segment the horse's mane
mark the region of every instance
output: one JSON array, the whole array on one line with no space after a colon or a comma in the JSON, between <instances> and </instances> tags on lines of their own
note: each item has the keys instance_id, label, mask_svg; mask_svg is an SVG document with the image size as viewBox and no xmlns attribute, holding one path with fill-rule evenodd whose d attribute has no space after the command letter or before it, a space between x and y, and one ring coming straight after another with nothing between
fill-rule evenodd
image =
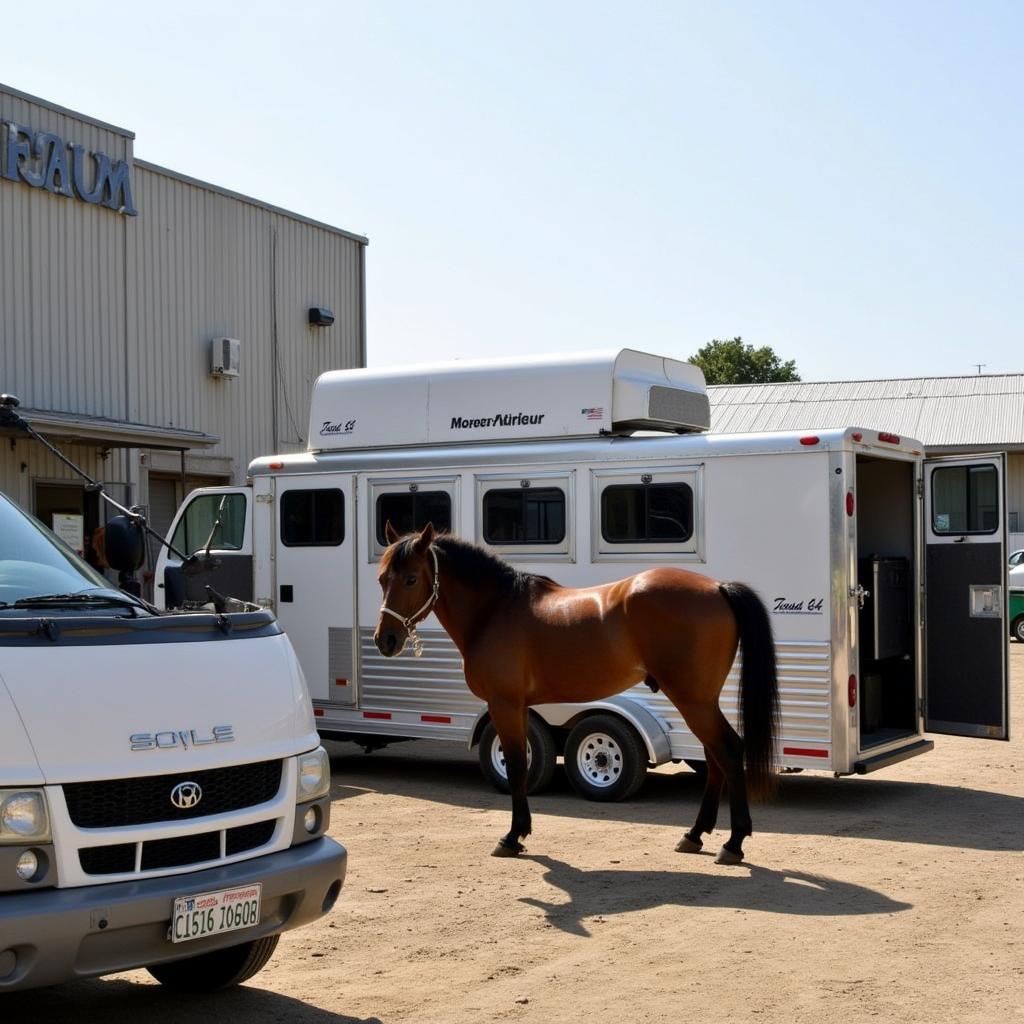
<instances>
[{"instance_id":1,"label":"horse's mane","mask_svg":"<svg viewBox=\"0 0 1024 1024\"><path fill-rule=\"evenodd\" d=\"M452 572L461 577L475 578L490 583L500 595L515 596L527 594L535 587L554 587L559 585L549 577L521 571L484 547L450 534L445 533L436 535L433 545L443 557L443 562ZM394 557L402 563L413 554L413 548L417 535L412 534L399 540Z\"/></svg>"}]
</instances>

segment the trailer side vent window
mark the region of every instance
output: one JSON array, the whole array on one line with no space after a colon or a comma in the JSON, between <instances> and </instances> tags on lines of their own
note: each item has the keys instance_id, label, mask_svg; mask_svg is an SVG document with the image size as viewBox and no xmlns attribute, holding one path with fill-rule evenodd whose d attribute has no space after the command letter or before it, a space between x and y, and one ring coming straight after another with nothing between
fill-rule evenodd
<instances>
[{"instance_id":1,"label":"trailer side vent window","mask_svg":"<svg viewBox=\"0 0 1024 1024\"><path fill-rule=\"evenodd\" d=\"M381 548L389 545L385 535L385 524L389 521L394 529L401 535L421 530L429 523L439 532L449 532L451 528L451 497L446 491L404 491L381 494L376 500L376 539Z\"/></svg>"},{"instance_id":2,"label":"trailer side vent window","mask_svg":"<svg viewBox=\"0 0 1024 1024\"><path fill-rule=\"evenodd\" d=\"M544 544L560 544L565 538L565 493L559 488L518 488L514 489L495 489L487 491L483 500L483 537L486 542L493 545Z\"/></svg>"},{"instance_id":3,"label":"trailer side vent window","mask_svg":"<svg viewBox=\"0 0 1024 1024\"><path fill-rule=\"evenodd\" d=\"M693 491L686 483L646 483L606 486L601 496L601 526L603 539L610 543L650 543L683 542L689 540L693 533Z\"/></svg>"},{"instance_id":4,"label":"trailer side vent window","mask_svg":"<svg viewBox=\"0 0 1024 1024\"><path fill-rule=\"evenodd\" d=\"M344 541L344 496L340 489L312 489L308 490L289 490L284 493L281 502L280 523L282 543L286 546L338 546Z\"/></svg>"},{"instance_id":5,"label":"trailer side vent window","mask_svg":"<svg viewBox=\"0 0 1024 1024\"><path fill-rule=\"evenodd\" d=\"M934 469L932 476L932 523L934 534L988 534L997 531L999 520L999 486L996 468L991 463L973 466L953 466Z\"/></svg>"}]
</instances>

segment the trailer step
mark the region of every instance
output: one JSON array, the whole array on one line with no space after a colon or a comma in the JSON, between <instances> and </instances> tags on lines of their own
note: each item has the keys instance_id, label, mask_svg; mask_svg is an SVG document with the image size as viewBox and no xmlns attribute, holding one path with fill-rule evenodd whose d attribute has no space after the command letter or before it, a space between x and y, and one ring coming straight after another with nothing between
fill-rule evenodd
<instances>
[{"instance_id":1,"label":"trailer step","mask_svg":"<svg viewBox=\"0 0 1024 1024\"><path fill-rule=\"evenodd\" d=\"M905 746L854 762L854 770L856 774L863 775L930 751L934 748L934 741L925 739L920 739Z\"/></svg>"}]
</instances>

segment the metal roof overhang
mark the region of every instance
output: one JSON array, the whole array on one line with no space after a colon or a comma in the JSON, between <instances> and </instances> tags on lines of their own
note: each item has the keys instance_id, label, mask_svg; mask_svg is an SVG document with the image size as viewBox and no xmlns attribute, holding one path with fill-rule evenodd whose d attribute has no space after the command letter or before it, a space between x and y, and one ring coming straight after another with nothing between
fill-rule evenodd
<instances>
[{"instance_id":1,"label":"metal roof overhang","mask_svg":"<svg viewBox=\"0 0 1024 1024\"><path fill-rule=\"evenodd\" d=\"M179 450L210 447L220 442L220 437L195 430L117 420L72 413L20 408L17 412L39 433L52 438L60 438L66 442L95 445L105 448L137 448ZM4 434L11 437L24 436L19 430L4 430Z\"/></svg>"}]
</instances>

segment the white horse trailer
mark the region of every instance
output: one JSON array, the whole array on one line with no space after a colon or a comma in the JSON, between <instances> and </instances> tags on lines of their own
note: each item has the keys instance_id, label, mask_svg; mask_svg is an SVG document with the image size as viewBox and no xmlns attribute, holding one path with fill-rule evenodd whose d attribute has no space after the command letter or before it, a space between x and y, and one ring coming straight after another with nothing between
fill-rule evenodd
<instances>
[{"instance_id":1,"label":"white horse trailer","mask_svg":"<svg viewBox=\"0 0 1024 1024\"><path fill-rule=\"evenodd\" d=\"M787 768L864 774L932 749L924 731L1008 738L1004 470L1002 454L926 460L920 442L865 428L718 436L707 433L708 402L699 369L672 360L626 350L583 356L326 373L314 386L309 452L255 459L246 487L204 489L191 493L172 526L176 547L201 552L186 569L161 555L157 593L177 603L209 600L202 585L273 608L302 660L321 734L377 748L397 739L434 738L481 745L481 765L500 786L504 762L485 708L465 687L458 651L432 615L421 624L422 657L383 658L371 641L382 598L376 575L387 520L403 533L428 523L488 546L515 565L577 588L613 580L661 563L752 584L770 610L776 640L782 711L777 760ZM639 735L649 765L685 761L698 768L705 754L671 703L639 681L616 698L593 703L534 707L530 735L548 763L531 767L531 781L549 779L557 751L572 760L596 732L614 745L609 719ZM584 794L601 800L624 796L629 765L584 779ZM736 724L736 665L722 694L722 710Z\"/></svg>"}]
</instances>

